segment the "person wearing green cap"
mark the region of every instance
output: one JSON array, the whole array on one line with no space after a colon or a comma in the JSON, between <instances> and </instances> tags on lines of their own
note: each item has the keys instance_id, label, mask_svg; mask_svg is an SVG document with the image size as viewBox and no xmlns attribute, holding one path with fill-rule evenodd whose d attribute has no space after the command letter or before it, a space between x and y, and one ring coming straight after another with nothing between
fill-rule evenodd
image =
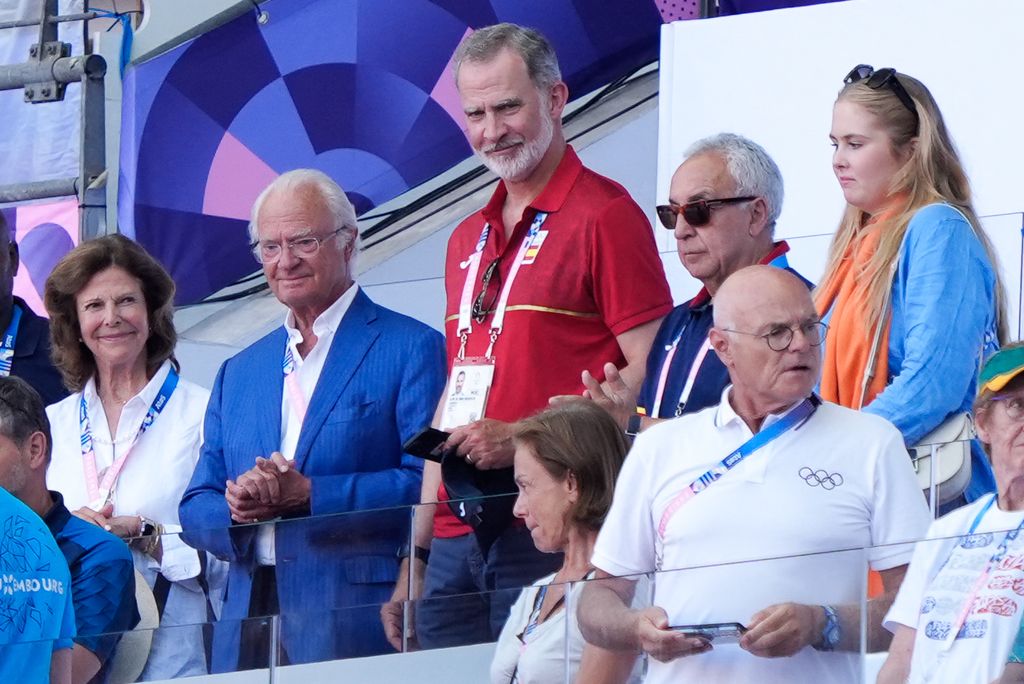
<instances>
[{"instance_id":1,"label":"person wearing green cap","mask_svg":"<svg viewBox=\"0 0 1024 684\"><path fill-rule=\"evenodd\" d=\"M978 379L979 390L974 405L978 435L990 459L996 482L996 491L933 522L925 541L919 542L900 590L883 623L894 635L888 657L878 677L879 684L934 681L987 684L1016 676L1006 671L1008 661L1013 661L1024 608L1024 473L1024 344L1017 342L994 354L983 366Z\"/></svg>"}]
</instances>

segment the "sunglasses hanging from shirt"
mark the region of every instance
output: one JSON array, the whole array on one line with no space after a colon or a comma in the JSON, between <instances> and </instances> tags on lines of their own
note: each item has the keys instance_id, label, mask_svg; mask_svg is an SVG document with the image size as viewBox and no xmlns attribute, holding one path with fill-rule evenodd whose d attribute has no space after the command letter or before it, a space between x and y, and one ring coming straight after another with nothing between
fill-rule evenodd
<instances>
[{"instance_id":1,"label":"sunglasses hanging from shirt","mask_svg":"<svg viewBox=\"0 0 1024 684\"><path fill-rule=\"evenodd\" d=\"M484 225L473 253L469 256L466 276L460 300L457 334L460 340L459 352L452 365L442 414L441 427L448 430L468 424L485 416L486 403L495 370L493 352L503 328L510 292L522 266L531 262L530 250L534 243L543 240L542 227L548 215L540 211L534 218L517 254L506 281L502 283L499 270L501 257L495 258L485 269L481 279L481 294L473 296L481 266L482 256L491 228L489 224ZM473 323L482 324L491 315L489 332L490 336L489 344L483 357L466 358L467 342L473 331ZM486 302L492 282L497 284L490 302Z\"/></svg>"}]
</instances>

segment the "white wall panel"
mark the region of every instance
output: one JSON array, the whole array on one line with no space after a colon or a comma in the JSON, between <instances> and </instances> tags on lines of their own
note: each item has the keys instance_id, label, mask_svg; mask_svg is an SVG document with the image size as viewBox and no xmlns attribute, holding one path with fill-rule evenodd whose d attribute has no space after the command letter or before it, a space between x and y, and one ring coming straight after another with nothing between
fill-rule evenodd
<instances>
[{"instance_id":1,"label":"white wall panel","mask_svg":"<svg viewBox=\"0 0 1024 684\"><path fill-rule=\"evenodd\" d=\"M1014 335L1019 335L1021 234L1020 212L1024 209L1024 171L1018 161L1024 157L1024 137L1017 135L1019 113L1024 110L1024 87L1020 87L1019 68L1024 62L1024 43L1019 38L1019 27L1024 24L1024 4L1016 0L982 0L968 4L960 0L861 0L692 22L679 22L663 27L657 189L663 195L688 143L723 129L747 135L764 146L779 164L785 180L786 198L779 225L778 236L792 239L793 265L814 281L822 274L828 238L813 238L805 243L791 238L833 233L845 202L830 167L831 151L828 138L832 106L846 73L857 63L890 66L920 78L934 94L960 151L975 190L977 210L982 216L1016 212L1016 218L989 218L984 222L998 249L1004 278L1010 291Z\"/></svg>"}]
</instances>

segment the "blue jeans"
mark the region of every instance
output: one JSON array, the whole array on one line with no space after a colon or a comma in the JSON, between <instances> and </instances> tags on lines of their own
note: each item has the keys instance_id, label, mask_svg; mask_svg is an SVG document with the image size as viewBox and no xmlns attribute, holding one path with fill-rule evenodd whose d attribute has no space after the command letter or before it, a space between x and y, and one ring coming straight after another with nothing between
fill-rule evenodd
<instances>
[{"instance_id":1,"label":"blue jeans","mask_svg":"<svg viewBox=\"0 0 1024 684\"><path fill-rule=\"evenodd\" d=\"M537 551L527 527L512 524L491 546L484 558L473 534L452 538L436 538L432 541L429 564L426 569L423 598L417 602L415 614L417 638L421 647L427 649L452 647L496 640L522 587L558 569L562 561L562 554L548 554Z\"/></svg>"}]
</instances>

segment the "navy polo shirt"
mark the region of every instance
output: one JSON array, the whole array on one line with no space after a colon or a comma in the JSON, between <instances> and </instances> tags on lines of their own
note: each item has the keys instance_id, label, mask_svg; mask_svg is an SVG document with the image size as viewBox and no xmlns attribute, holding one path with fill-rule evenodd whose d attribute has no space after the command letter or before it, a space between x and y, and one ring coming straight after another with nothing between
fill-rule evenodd
<instances>
[{"instance_id":1,"label":"navy polo shirt","mask_svg":"<svg viewBox=\"0 0 1024 684\"><path fill-rule=\"evenodd\" d=\"M638 396L637 407L652 418L673 418L679 410L679 415L696 412L719 403L724 389L730 382L727 370L714 351L708 351L696 374L688 400L680 408L680 399L695 359L706 342L709 331L713 324L712 299L705 288L689 302L675 307L663 321L654 340L647 360L646 375ZM760 263L783 268L800 278L811 289L813 285L790 267L785 255L789 248L785 240L777 243ZM666 361L671 354L674 345L676 349L670 364L660 405L656 405L657 391Z\"/></svg>"},{"instance_id":2,"label":"navy polo shirt","mask_svg":"<svg viewBox=\"0 0 1024 684\"><path fill-rule=\"evenodd\" d=\"M61 494L50 491L54 504L44 519L66 560L70 570L77 631L75 642L92 652L102 664L97 681L103 681L107 662L120 639L121 633L133 629L140 619L135 598L135 582L133 558L127 545L123 540L99 527L72 515L65 506Z\"/></svg>"}]
</instances>

